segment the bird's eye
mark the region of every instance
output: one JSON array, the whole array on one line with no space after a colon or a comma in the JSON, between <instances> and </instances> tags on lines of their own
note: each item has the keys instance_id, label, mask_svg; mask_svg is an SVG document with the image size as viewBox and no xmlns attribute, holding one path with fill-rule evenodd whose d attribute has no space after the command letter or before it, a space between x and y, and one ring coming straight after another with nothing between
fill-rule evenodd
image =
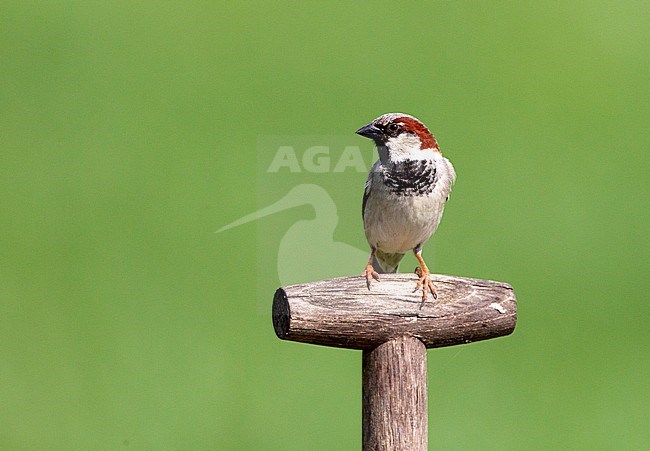
<instances>
[{"instance_id":1,"label":"bird's eye","mask_svg":"<svg viewBox=\"0 0 650 451\"><path fill-rule=\"evenodd\" d=\"M388 123L387 129L388 131L393 133L399 130L399 125L395 123L390 123L389 125Z\"/></svg>"}]
</instances>

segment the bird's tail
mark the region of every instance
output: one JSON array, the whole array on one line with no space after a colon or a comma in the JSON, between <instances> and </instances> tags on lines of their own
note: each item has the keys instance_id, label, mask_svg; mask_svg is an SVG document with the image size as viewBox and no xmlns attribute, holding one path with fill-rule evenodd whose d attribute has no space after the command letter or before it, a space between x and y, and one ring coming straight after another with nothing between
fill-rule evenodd
<instances>
[{"instance_id":1,"label":"bird's tail","mask_svg":"<svg viewBox=\"0 0 650 451\"><path fill-rule=\"evenodd\" d=\"M398 268L399 263L405 254L397 253L385 253L379 250L377 250L373 259L373 266L374 270L381 274L382 273L396 273Z\"/></svg>"}]
</instances>

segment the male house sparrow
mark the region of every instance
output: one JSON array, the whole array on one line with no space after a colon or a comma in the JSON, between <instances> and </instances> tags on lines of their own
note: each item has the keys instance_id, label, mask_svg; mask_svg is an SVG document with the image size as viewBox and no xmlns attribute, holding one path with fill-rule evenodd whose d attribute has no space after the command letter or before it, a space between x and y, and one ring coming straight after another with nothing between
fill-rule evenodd
<instances>
[{"instance_id":1,"label":"male house sparrow","mask_svg":"<svg viewBox=\"0 0 650 451\"><path fill-rule=\"evenodd\" d=\"M421 265L415 270L419 278L416 289L422 288L422 305L426 300L428 290L436 300L436 291L430 279L430 272L421 255L422 246L433 235L439 224L456 175L453 166L441 153L436 140L426 126L413 116L400 113L391 113L383 115L355 132L360 135L374 140L380 159L372 166L366 182L362 206L362 212L365 234L372 250L364 274L369 289L373 278L379 281L379 273L395 273L400 261L407 252L412 250Z\"/></svg>"}]
</instances>

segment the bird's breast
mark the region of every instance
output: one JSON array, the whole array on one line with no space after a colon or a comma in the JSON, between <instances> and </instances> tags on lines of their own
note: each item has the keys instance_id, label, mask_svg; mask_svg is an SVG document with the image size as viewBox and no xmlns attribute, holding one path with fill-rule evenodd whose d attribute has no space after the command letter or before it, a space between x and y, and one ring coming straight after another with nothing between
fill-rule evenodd
<instances>
[{"instance_id":1,"label":"bird's breast","mask_svg":"<svg viewBox=\"0 0 650 451\"><path fill-rule=\"evenodd\" d=\"M420 160L407 162L396 170L378 165L374 166L370 176L370 188L364 212L364 229L370 245L385 252L398 253L405 253L426 242L434 233L440 222L445 204L448 197L455 174L449 162L445 158L444 161Z\"/></svg>"}]
</instances>

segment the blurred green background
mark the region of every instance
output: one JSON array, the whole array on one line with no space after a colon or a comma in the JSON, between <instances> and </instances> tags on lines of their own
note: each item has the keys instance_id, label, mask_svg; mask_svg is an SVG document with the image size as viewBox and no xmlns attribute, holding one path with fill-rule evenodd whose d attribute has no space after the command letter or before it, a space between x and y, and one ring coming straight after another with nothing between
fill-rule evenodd
<instances>
[{"instance_id":1,"label":"blurred green background","mask_svg":"<svg viewBox=\"0 0 650 451\"><path fill-rule=\"evenodd\" d=\"M307 205L217 234L215 230L287 194L259 174L259 136L348 136L372 157L373 147L352 132L383 112L402 111L416 115L430 127L458 172L458 180L438 233L425 249L437 272L511 282L519 301L519 326L511 337L429 352L429 428L431 449L637 449L649 447L649 200L650 8L645 1L588 1L322 2L169 2L1 1L0 11L0 448L217 449L360 449L360 352L282 342L275 337L270 320L271 298L280 281L270 253L291 224L314 215ZM335 240L366 250L359 207L365 174L347 170L343 175L300 173L300 181L326 187L339 209ZM337 266L315 261L321 279L339 274Z\"/></svg>"}]
</instances>

